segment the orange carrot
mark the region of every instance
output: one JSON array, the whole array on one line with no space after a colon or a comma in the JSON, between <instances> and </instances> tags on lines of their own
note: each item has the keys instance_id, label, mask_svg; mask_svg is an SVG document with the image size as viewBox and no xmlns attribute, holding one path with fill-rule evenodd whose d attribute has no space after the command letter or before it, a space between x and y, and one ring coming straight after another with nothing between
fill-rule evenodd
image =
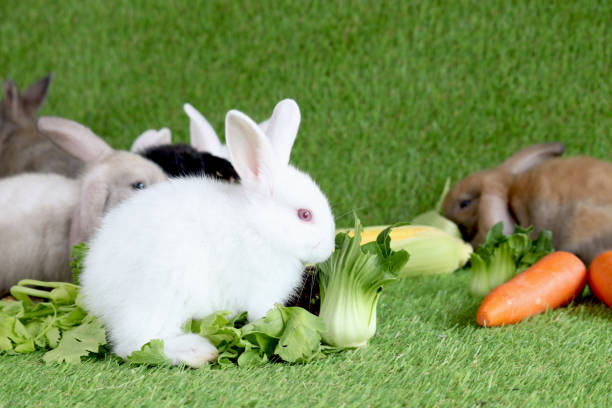
<instances>
[{"instance_id":1,"label":"orange carrot","mask_svg":"<svg viewBox=\"0 0 612 408\"><path fill-rule=\"evenodd\" d=\"M612 308L612 251L607 251L597 256L590 265L587 275L587 279L590 290L600 300L608 306Z\"/></svg>"},{"instance_id":2,"label":"orange carrot","mask_svg":"<svg viewBox=\"0 0 612 408\"><path fill-rule=\"evenodd\" d=\"M561 251L557 251L547 255L527 269L510 280L494 289L486 296L477 312L476 319L478 324L488 327L515 323L531 316L566 304L582 291L586 283L586 268L582 261L573 254Z\"/></svg>"}]
</instances>

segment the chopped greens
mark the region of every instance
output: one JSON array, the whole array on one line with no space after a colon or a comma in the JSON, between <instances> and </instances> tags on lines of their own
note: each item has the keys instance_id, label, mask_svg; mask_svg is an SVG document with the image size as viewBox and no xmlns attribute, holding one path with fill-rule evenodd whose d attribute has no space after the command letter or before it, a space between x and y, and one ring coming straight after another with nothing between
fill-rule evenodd
<instances>
[{"instance_id":1,"label":"chopped greens","mask_svg":"<svg viewBox=\"0 0 612 408\"><path fill-rule=\"evenodd\" d=\"M269 361L283 361L291 363L303 363L323 356L325 352L334 351L331 347L324 348L321 344L321 334L325 328L320 318L301 308L277 305L261 319L247 324L247 312L242 313L230 318L229 313L224 311L215 313L200 320L191 320L185 325L185 330L206 337L220 351L216 364L220 366L251 366L262 365ZM156 339L144 345L141 349L128 356L128 361L139 364L157 365L170 363L163 353L163 340Z\"/></svg>"},{"instance_id":2,"label":"chopped greens","mask_svg":"<svg viewBox=\"0 0 612 408\"><path fill-rule=\"evenodd\" d=\"M64 362L76 363L80 361L80 357L99 352L101 346L106 345L106 332L99 322L92 316L88 315L77 302L78 286L69 283L23 280L11 289L11 293L18 301L0 301L0 350L11 354L32 352L38 350L48 350L43 357L45 362ZM36 303L30 296L47 299L49 301Z\"/></svg>"},{"instance_id":3,"label":"chopped greens","mask_svg":"<svg viewBox=\"0 0 612 408\"><path fill-rule=\"evenodd\" d=\"M472 272L470 287L471 293L476 296L486 296L490 291L526 269L544 256L554 251L551 231L542 230L536 240L531 240L528 235L533 231L533 227L525 228L516 225L513 234L503 235L503 226L501 222L493 226L487 235L485 242L470 256L470 265Z\"/></svg>"}]
</instances>

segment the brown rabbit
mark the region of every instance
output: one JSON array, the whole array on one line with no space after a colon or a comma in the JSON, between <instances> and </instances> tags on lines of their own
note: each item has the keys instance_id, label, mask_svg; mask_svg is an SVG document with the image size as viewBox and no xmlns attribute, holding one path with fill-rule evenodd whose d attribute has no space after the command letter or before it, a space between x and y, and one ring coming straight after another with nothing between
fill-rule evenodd
<instances>
[{"instance_id":1,"label":"brown rabbit","mask_svg":"<svg viewBox=\"0 0 612 408\"><path fill-rule=\"evenodd\" d=\"M604 251L612 249L612 163L584 156L561 158L565 147L560 143L544 143L525 148L509 158L496 168L475 173L458 182L448 193L443 204L444 215L458 224L465 237L475 245L482 243L489 229L500 220L504 222L504 233L511 233L517 224L523 227L534 226L534 235L543 229L552 231L555 248L575 253L585 262L590 263L595 256Z\"/></svg>"},{"instance_id":2,"label":"brown rabbit","mask_svg":"<svg viewBox=\"0 0 612 408\"><path fill-rule=\"evenodd\" d=\"M24 93L20 94L16 84L10 79L4 80L4 99L0 103L0 177L26 172L47 172L63 174L69 177L75 177L83 165L81 161L64 152L38 131L35 125L38 111L45 101L52 77L49 75L32 84Z\"/></svg>"}]
</instances>

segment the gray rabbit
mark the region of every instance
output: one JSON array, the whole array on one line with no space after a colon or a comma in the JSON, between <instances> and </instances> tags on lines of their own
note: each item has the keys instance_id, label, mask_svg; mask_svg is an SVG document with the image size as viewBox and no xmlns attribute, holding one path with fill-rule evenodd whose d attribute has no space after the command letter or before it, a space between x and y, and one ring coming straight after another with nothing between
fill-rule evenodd
<instances>
[{"instance_id":1,"label":"gray rabbit","mask_svg":"<svg viewBox=\"0 0 612 408\"><path fill-rule=\"evenodd\" d=\"M20 94L17 85L10 79L5 80L3 85L4 93L4 98L0 103L0 177L3 177L26 172L41 172L56 173L75 178L84 165L82 161L68 154L55 145L52 141L38 131L36 124L37 114L46 99L52 75L48 75L33 84Z\"/></svg>"}]
</instances>

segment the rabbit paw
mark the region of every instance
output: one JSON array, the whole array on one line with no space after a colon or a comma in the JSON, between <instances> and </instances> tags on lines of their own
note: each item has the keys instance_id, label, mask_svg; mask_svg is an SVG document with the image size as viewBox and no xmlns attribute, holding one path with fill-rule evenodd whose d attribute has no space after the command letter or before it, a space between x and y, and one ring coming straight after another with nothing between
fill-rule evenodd
<instances>
[{"instance_id":1,"label":"rabbit paw","mask_svg":"<svg viewBox=\"0 0 612 408\"><path fill-rule=\"evenodd\" d=\"M218 350L207 339L196 334L185 334L164 340L164 351L166 355L171 361L175 365L179 363L183 363L194 368L198 368L206 364L215 360L218 356Z\"/></svg>"}]
</instances>

